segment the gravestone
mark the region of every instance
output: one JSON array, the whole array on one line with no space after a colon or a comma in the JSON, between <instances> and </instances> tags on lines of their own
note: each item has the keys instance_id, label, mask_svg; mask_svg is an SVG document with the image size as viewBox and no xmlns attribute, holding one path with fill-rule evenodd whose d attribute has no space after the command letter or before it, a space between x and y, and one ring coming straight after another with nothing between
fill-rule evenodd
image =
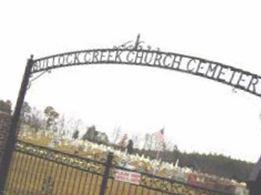
<instances>
[{"instance_id":1,"label":"gravestone","mask_svg":"<svg viewBox=\"0 0 261 195\"><path fill-rule=\"evenodd\" d=\"M0 111L0 163L2 160L3 153L5 149L6 140L8 136L9 126L11 117L9 113L4 112Z\"/></svg>"}]
</instances>

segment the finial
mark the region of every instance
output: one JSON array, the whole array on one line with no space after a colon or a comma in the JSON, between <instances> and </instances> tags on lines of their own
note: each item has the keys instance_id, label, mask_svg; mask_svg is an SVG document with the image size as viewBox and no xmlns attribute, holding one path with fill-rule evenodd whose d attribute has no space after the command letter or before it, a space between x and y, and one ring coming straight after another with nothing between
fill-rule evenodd
<instances>
[{"instance_id":1,"label":"finial","mask_svg":"<svg viewBox=\"0 0 261 195\"><path fill-rule=\"evenodd\" d=\"M30 56L31 61L33 59L34 55L32 53Z\"/></svg>"},{"instance_id":2,"label":"finial","mask_svg":"<svg viewBox=\"0 0 261 195\"><path fill-rule=\"evenodd\" d=\"M140 34L138 34L136 40L134 47L135 50L137 50L140 43Z\"/></svg>"}]
</instances>

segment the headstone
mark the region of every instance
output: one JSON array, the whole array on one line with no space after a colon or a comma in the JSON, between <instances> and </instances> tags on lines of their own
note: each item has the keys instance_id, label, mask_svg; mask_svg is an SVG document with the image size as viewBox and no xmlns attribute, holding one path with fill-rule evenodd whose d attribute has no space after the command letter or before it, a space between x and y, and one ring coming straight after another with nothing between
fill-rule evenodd
<instances>
[{"instance_id":1,"label":"headstone","mask_svg":"<svg viewBox=\"0 0 261 195\"><path fill-rule=\"evenodd\" d=\"M53 148L55 148L59 143L60 142L59 137L57 134L54 134L52 140L51 141L48 145L48 147Z\"/></svg>"},{"instance_id":2,"label":"headstone","mask_svg":"<svg viewBox=\"0 0 261 195\"><path fill-rule=\"evenodd\" d=\"M3 153L5 149L5 146L8 135L9 128L11 116L8 113L0 111L0 163L2 160Z\"/></svg>"}]
</instances>

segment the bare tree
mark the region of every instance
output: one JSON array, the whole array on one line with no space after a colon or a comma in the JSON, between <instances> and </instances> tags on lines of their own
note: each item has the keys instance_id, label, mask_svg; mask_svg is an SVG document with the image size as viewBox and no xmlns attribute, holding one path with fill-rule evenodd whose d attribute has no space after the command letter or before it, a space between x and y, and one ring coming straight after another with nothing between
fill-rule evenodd
<instances>
[{"instance_id":1,"label":"bare tree","mask_svg":"<svg viewBox=\"0 0 261 195\"><path fill-rule=\"evenodd\" d=\"M28 102L24 102L21 109L20 119L22 123L28 124L30 120L31 114L32 109Z\"/></svg>"},{"instance_id":2,"label":"bare tree","mask_svg":"<svg viewBox=\"0 0 261 195\"><path fill-rule=\"evenodd\" d=\"M171 139L165 139L165 150L170 151L172 151L174 146L174 145Z\"/></svg>"},{"instance_id":3,"label":"bare tree","mask_svg":"<svg viewBox=\"0 0 261 195\"><path fill-rule=\"evenodd\" d=\"M58 120L59 114L52 106L47 106L44 111L44 113L47 119L46 120L46 129L49 130L50 130L52 127L54 131L57 127L56 128L57 120L56 122L57 118Z\"/></svg>"},{"instance_id":4,"label":"bare tree","mask_svg":"<svg viewBox=\"0 0 261 195\"><path fill-rule=\"evenodd\" d=\"M143 148L146 150L152 150L153 148L153 143L152 136L150 134L146 133L144 137L144 144Z\"/></svg>"},{"instance_id":5,"label":"bare tree","mask_svg":"<svg viewBox=\"0 0 261 195\"><path fill-rule=\"evenodd\" d=\"M131 138L133 142L134 145L132 146L135 148L139 148L140 141L140 137L137 135L136 134L132 135L132 138Z\"/></svg>"},{"instance_id":6,"label":"bare tree","mask_svg":"<svg viewBox=\"0 0 261 195\"><path fill-rule=\"evenodd\" d=\"M4 101L5 100L0 100L0 111L5 112L9 114L11 114L11 113L12 109L11 111L12 104L10 100Z\"/></svg>"},{"instance_id":7,"label":"bare tree","mask_svg":"<svg viewBox=\"0 0 261 195\"><path fill-rule=\"evenodd\" d=\"M57 127L59 136L64 136L65 134L66 123L65 116L63 115L58 119L57 123Z\"/></svg>"},{"instance_id":8,"label":"bare tree","mask_svg":"<svg viewBox=\"0 0 261 195\"><path fill-rule=\"evenodd\" d=\"M43 118L42 114L39 110L34 107L31 111L30 121L29 122L29 126L30 126L37 132L41 129L45 128L44 127L44 124L45 122Z\"/></svg>"},{"instance_id":9,"label":"bare tree","mask_svg":"<svg viewBox=\"0 0 261 195\"><path fill-rule=\"evenodd\" d=\"M94 142L98 141L97 140L98 131L97 131L95 126L94 125L92 126L87 128L85 133L82 137L82 140L86 140Z\"/></svg>"},{"instance_id":10,"label":"bare tree","mask_svg":"<svg viewBox=\"0 0 261 195\"><path fill-rule=\"evenodd\" d=\"M113 142L115 145L120 137L121 132L121 128L119 126L117 129L116 127L113 131Z\"/></svg>"}]
</instances>

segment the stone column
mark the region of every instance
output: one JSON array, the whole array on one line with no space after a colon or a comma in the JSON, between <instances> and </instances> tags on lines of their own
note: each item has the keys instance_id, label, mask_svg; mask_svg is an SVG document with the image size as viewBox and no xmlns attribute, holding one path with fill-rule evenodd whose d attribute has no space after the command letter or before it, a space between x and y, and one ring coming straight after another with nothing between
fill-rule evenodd
<instances>
[{"instance_id":1,"label":"stone column","mask_svg":"<svg viewBox=\"0 0 261 195\"><path fill-rule=\"evenodd\" d=\"M0 111L0 163L2 160L3 153L5 149L6 140L8 136L9 126L11 117L10 114L9 114L5 112Z\"/></svg>"}]
</instances>

